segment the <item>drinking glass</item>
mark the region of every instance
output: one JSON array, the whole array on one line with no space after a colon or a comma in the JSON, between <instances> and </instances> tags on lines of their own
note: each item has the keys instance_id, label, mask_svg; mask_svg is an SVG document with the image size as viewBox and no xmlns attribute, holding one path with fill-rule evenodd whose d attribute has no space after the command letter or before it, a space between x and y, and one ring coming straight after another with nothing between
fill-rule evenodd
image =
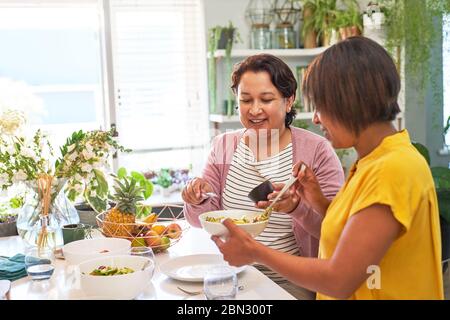
<instances>
[{"instance_id":1,"label":"drinking glass","mask_svg":"<svg viewBox=\"0 0 450 320\"><path fill-rule=\"evenodd\" d=\"M231 300L236 298L236 294L238 289L238 284L236 272L229 266L223 265L219 265L210 268L206 273L204 279L204 291L205 295L208 300Z\"/></svg>"},{"instance_id":2,"label":"drinking glass","mask_svg":"<svg viewBox=\"0 0 450 320\"><path fill-rule=\"evenodd\" d=\"M31 247L26 250L25 255L25 266L27 273L31 278L33 280L46 280L50 278L53 274L54 270L54 263L55 259L54 254L52 249L47 247L41 248L35 247Z\"/></svg>"},{"instance_id":3,"label":"drinking glass","mask_svg":"<svg viewBox=\"0 0 450 320\"><path fill-rule=\"evenodd\" d=\"M130 254L131 255L144 257L150 260L152 262L146 268L150 274L150 280L153 276L155 267L155 257L152 249L153 248L141 246L143 247L132 247L129 252Z\"/></svg>"}]
</instances>

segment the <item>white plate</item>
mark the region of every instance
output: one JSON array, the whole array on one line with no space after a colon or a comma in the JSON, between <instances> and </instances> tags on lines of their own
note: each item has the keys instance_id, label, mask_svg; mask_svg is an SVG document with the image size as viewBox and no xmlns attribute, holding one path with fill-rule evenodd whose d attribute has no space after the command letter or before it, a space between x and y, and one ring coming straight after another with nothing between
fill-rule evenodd
<instances>
[{"instance_id":1,"label":"white plate","mask_svg":"<svg viewBox=\"0 0 450 320\"><path fill-rule=\"evenodd\" d=\"M200 254L196 255L191 255L174 258L162 264L160 267L162 273L171 278L178 280L190 282L203 282L204 277L208 269L215 265L228 265L226 261L224 261L222 255L210 254ZM243 271L247 266L243 266L241 267L232 267L237 274Z\"/></svg>"}]
</instances>

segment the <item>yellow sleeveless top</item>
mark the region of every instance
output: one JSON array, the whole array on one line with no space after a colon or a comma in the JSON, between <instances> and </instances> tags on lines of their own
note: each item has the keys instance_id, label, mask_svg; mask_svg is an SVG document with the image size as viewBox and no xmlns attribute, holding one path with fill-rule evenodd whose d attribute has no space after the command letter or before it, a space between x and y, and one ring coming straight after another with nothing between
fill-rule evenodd
<instances>
[{"instance_id":1,"label":"yellow sleeveless top","mask_svg":"<svg viewBox=\"0 0 450 320\"><path fill-rule=\"evenodd\" d=\"M403 227L403 232L393 243L380 263L378 284L374 286L370 281L365 282L354 293L350 299L444 299L441 260L441 242L438 205L433 179L427 163L411 144L408 132L405 130L392 136L386 137L380 145L368 155L354 164L345 184L330 205L322 225L319 252L319 259L330 259L333 254L345 225L353 215L374 204L389 205L395 218ZM318 293L317 299L332 299ZM369 280L373 280L372 275L370 270L368 274Z\"/></svg>"}]
</instances>

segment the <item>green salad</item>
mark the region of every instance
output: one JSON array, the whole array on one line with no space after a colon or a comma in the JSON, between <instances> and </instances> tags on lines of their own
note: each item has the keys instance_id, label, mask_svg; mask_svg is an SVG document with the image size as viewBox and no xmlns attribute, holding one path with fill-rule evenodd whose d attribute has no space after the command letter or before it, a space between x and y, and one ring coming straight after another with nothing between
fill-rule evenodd
<instances>
[{"instance_id":1,"label":"green salad","mask_svg":"<svg viewBox=\"0 0 450 320\"><path fill-rule=\"evenodd\" d=\"M250 219L246 216L244 215L240 218L239 219L233 218L229 218L236 224L242 224L255 223L264 221L268 220L269 215L264 212L263 214L253 217L255 218ZM206 221L216 223L220 223L227 218L222 216L218 217L211 217L207 216L205 219Z\"/></svg>"},{"instance_id":2,"label":"green salad","mask_svg":"<svg viewBox=\"0 0 450 320\"><path fill-rule=\"evenodd\" d=\"M133 273L135 271L132 269L127 267L117 268L119 267L101 266L92 271L89 275L98 276L108 276L121 275Z\"/></svg>"}]
</instances>

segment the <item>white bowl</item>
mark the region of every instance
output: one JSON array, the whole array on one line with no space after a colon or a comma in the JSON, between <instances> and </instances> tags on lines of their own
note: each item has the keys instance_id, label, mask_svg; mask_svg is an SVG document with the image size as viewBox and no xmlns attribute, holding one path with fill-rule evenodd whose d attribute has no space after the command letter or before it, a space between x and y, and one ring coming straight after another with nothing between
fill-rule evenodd
<instances>
[{"instance_id":1,"label":"white bowl","mask_svg":"<svg viewBox=\"0 0 450 320\"><path fill-rule=\"evenodd\" d=\"M239 219L243 216L245 216L250 220L257 216L261 215L263 213L261 212L241 210L221 210L217 211L213 211L204 213L199 216L199 219L203 229L207 231L209 234L217 236L227 236L229 232L227 228L223 224L219 222L212 222L206 221L206 217L212 217L216 218L221 217L235 219ZM244 224L235 224L240 228L244 230L254 237L259 236L266 227L268 223L268 220L259 222Z\"/></svg>"},{"instance_id":2,"label":"white bowl","mask_svg":"<svg viewBox=\"0 0 450 320\"><path fill-rule=\"evenodd\" d=\"M128 299L133 299L140 295L149 286L154 267L154 265L152 261L144 257L128 255L118 255L90 260L79 264L81 290L82 289L87 297L98 297L123 300ZM123 267L129 267L135 271L129 274L109 276L98 276L90 275L91 272L100 266ZM149 260L152 263L142 271L141 269Z\"/></svg>"},{"instance_id":3,"label":"white bowl","mask_svg":"<svg viewBox=\"0 0 450 320\"><path fill-rule=\"evenodd\" d=\"M104 257L107 256L119 255L128 253L131 247L131 243L128 239L112 238L97 238L93 239L88 239L71 242L63 246L63 251L64 257L68 264L74 265L91 259ZM109 252L101 252L106 250Z\"/></svg>"}]
</instances>

